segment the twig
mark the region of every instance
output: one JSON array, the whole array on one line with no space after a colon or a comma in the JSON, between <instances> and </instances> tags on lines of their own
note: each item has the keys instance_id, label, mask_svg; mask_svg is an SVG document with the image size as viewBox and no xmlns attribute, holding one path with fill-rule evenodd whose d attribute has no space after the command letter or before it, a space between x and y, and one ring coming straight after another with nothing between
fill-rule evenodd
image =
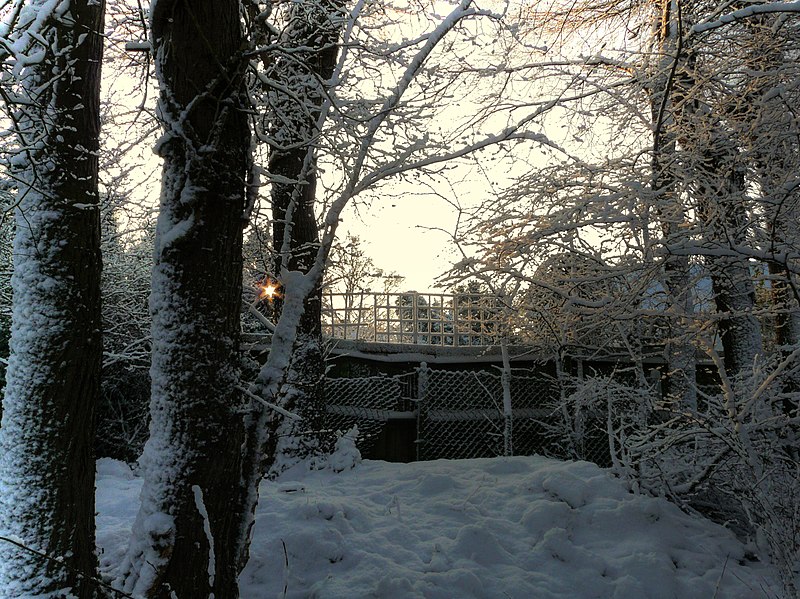
<instances>
[{"instance_id":1,"label":"twig","mask_svg":"<svg viewBox=\"0 0 800 599\"><path fill-rule=\"evenodd\" d=\"M285 599L288 591L289 564L287 548L284 539L281 539L284 554L285 562L284 586L283 593L283 598Z\"/></svg>"},{"instance_id":2,"label":"twig","mask_svg":"<svg viewBox=\"0 0 800 599\"><path fill-rule=\"evenodd\" d=\"M728 555L725 560L724 564L716 585L714 594L711 599L716 599L720 590L721 585L727 566L730 556Z\"/></svg>"},{"instance_id":3,"label":"twig","mask_svg":"<svg viewBox=\"0 0 800 599\"><path fill-rule=\"evenodd\" d=\"M292 420L301 421L302 417L262 398L244 387L238 386L236 388L247 395L249 397L259 402L266 407Z\"/></svg>"}]
</instances>

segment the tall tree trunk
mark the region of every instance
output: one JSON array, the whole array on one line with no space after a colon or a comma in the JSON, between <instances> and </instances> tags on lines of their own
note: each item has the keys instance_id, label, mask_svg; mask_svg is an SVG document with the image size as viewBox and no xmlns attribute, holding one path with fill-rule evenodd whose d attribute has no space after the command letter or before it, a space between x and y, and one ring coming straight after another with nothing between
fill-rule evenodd
<instances>
[{"instance_id":1,"label":"tall tree trunk","mask_svg":"<svg viewBox=\"0 0 800 599\"><path fill-rule=\"evenodd\" d=\"M242 398L237 389L239 369L239 319L242 279L241 259L246 160L250 137L243 107L243 37L237 0L158 0L151 16L157 75L161 89L159 108L165 131L158 148L164 163L151 298L153 352L152 359L151 434L143 455L144 480L142 503L121 575L124 590L149 597L228 598L237 597L237 546L242 516L240 488L244 434L241 418Z\"/></svg>"},{"instance_id":2,"label":"tall tree trunk","mask_svg":"<svg viewBox=\"0 0 800 599\"><path fill-rule=\"evenodd\" d=\"M798 130L790 99L781 94L770 93L785 79L786 49L792 35L773 14L746 20L750 49L746 66L755 74L749 78L741 93L731 100L730 116L737 121L749 146L747 150L753 159L761 194L760 204L764 222L763 227L768 249L779 256L791 255L791 240L796 237L798 190L792 182L800 165L800 148L798 144ZM783 360L788 358L800 344L800 307L796 281L788 265L788 258L768 260L766 266L771 285L770 310L774 325L772 343ZM782 377L784 391L788 394L800 392L800 372L789 366ZM787 402L787 412L791 413L791 402Z\"/></svg>"},{"instance_id":3,"label":"tall tree trunk","mask_svg":"<svg viewBox=\"0 0 800 599\"><path fill-rule=\"evenodd\" d=\"M100 287L101 266L98 193L99 97L104 2L92 0L72 0L58 3L32 2L26 13L31 22L18 22L18 40L49 11L54 11L47 27L28 47L30 56L41 50L41 59L20 72L20 100L15 118L16 132L22 147L15 161L20 180L14 253L12 334L0 442L0 535L17 540L32 550L48 555L48 559L0 539L0 597L93 597L97 595L94 508L94 468L93 444L94 410L99 396L100 366L102 357Z\"/></svg>"},{"instance_id":4,"label":"tall tree trunk","mask_svg":"<svg viewBox=\"0 0 800 599\"><path fill-rule=\"evenodd\" d=\"M718 320L717 327L723 348L725 369L729 375L735 375L751 369L757 356L763 353L763 347L760 323L755 315L756 304L753 277L747 259L739 256L711 255L707 262L711 277ZM711 145L701 151L699 214L704 221L706 237L719 249L731 249L746 242L748 220L743 201L745 186L743 166L739 162L739 152L724 135L720 138L713 134Z\"/></svg>"},{"instance_id":5,"label":"tall tree trunk","mask_svg":"<svg viewBox=\"0 0 800 599\"><path fill-rule=\"evenodd\" d=\"M652 190L656 197L655 204L665 244L669 247L681 246L686 240L686 209L680 196L679 182L676 172L678 158L673 99L672 94L675 74L685 57L682 53L679 3L675 0L662 0L660 15L654 29L657 61L649 90L649 98L653 123ZM670 335L665 346L667 370L663 383L664 395L675 403L677 408L697 409L696 378L696 351L691 334L691 321L695 297L688 256L669 253L663 263L663 283L667 296L666 313L669 319Z\"/></svg>"},{"instance_id":6,"label":"tall tree trunk","mask_svg":"<svg viewBox=\"0 0 800 599\"><path fill-rule=\"evenodd\" d=\"M712 281L718 331L724 354L724 365L728 375L734 376L752 367L754 361L763 351L760 324L755 315L755 289L747 258L735 255L736 248L746 242L751 224L747 212L745 170L740 152L725 122L705 104L696 82L697 57L691 48L685 50L687 56L675 76L675 95L677 140L683 151L684 163L689 170L687 174L691 181L690 190L696 197L698 218L703 224L703 241L710 249L706 262Z\"/></svg>"},{"instance_id":7,"label":"tall tree trunk","mask_svg":"<svg viewBox=\"0 0 800 599\"><path fill-rule=\"evenodd\" d=\"M289 271L308 272L313 265L319 246L319 235L315 212L317 173L316 139L320 132L318 122L326 91L324 85L333 76L339 50L338 43L344 21L342 0L324 0L320 2L293 3L286 9L287 23L280 41L284 54L273 64L273 75L293 92L293 97L278 95L273 104L273 135L277 143L270 151L268 173L278 179L271 184L271 200L273 216L273 241L276 259L275 270L281 278ZM266 454L275 475L298 458L323 449L322 427L325 409L323 392L324 362L321 334L321 281L305 299L294 346L291 364L284 383L285 407L301 416L301 421L276 416L271 422L270 446Z\"/></svg>"}]
</instances>

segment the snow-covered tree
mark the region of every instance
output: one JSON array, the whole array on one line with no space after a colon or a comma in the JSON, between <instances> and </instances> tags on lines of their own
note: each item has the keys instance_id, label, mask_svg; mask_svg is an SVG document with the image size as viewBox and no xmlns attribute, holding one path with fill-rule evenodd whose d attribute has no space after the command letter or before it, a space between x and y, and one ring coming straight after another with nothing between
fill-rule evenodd
<instances>
[{"instance_id":1,"label":"snow-covered tree","mask_svg":"<svg viewBox=\"0 0 800 599\"><path fill-rule=\"evenodd\" d=\"M313 140L320 134L322 109L331 85L339 53L339 39L346 20L345 3L341 0L317 0L308 2L276 3L272 23L267 26L270 10L260 13L251 5L252 24L260 49L254 54L261 59L252 63L259 71L256 105L264 106L256 129L257 139L268 146L266 172L269 178L274 264L273 271L280 281L283 271L307 272L312 268L319 245L316 205L318 162ZM317 280L312 292L307 296L294 345L288 383L293 388L288 407L303 418L302 426L293 420L288 423L295 430L271 435L271 440L280 443L291 438L296 446L270 450L268 461L278 452L304 455L318 451L324 414L324 363L321 326L321 281ZM278 297L273 301L276 314L282 310L282 299ZM274 51L262 49L274 44Z\"/></svg>"},{"instance_id":2,"label":"snow-covered tree","mask_svg":"<svg viewBox=\"0 0 800 599\"><path fill-rule=\"evenodd\" d=\"M56 2L13 2L4 4L1 30L3 66L2 91L16 143L10 162L17 189L14 255L12 329L0 445L0 597L99 597L94 536L94 461L92 448L94 413L100 387L101 344L100 275L101 270L98 183L99 96L104 3L93 0L65 0Z\"/></svg>"},{"instance_id":3,"label":"snow-covered tree","mask_svg":"<svg viewBox=\"0 0 800 599\"><path fill-rule=\"evenodd\" d=\"M245 113L243 51L245 47L238 0L205 0L191 4L174 0L161 0L151 5L151 36L160 91L158 109L164 132L157 149L164 161L150 304L152 321L151 412L150 436L141 459L145 483L128 553L120 571L121 585L128 592L149 597L236 597L241 495L242 400L238 389L240 308L242 279L242 240L249 133Z\"/></svg>"},{"instance_id":4,"label":"snow-covered tree","mask_svg":"<svg viewBox=\"0 0 800 599\"><path fill-rule=\"evenodd\" d=\"M0 388L5 388L5 372L9 355L8 346L10 331L12 301L11 282L11 277L13 269L13 253L12 249L14 229L13 208L15 196L7 191L0 193L0 209L3 215L0 219L0 359ZM2 402L0 402L0 417L2 417Z\"/></svg>"},{"instance_id":5,"label":"snow-covered tree","mask_svg":"<svg viewBox=\"0 0 800 599\"><path fill-rule=\"evenodd\" d=\"M571 301L579 325L615 323L625 328L653 322L666 334L664 350L667 398L653 396L654 418L640 419L638 433L666 480L681 470L692 482L681 488L683 501L697 498L696 489L729 486L725 500L746 515L741 522L755 534L770 537L772 559L787 572L787 597L795 594L796 557L787 557L786 547L796 548L797 495L785 482L797 479L797 397L792 379L798 368L793 318L797 299L797 117L800 77L794 57L799 49L796 14L766 15L767 11L797 11L794 5L764 2L720 19L718 4L667 1L621 8L625 21L614 23L621 13L604 4L569 4L580 37L601 31L607 43L595 48L568 37L569 27L558 28L563 44L544 44L550 54L539 61L511 53L505 67L511 78L548 80L534 100L565 119L562 159L531 167L476 212L472 249L459 266L465 276L483 275L499 282L517 280L529 297ZM589 272L566 272L555 286L545 265L550 257L565 254L599 256L605 267ZM700 350L713 360L720 389L698 389L694 365ZM602 302L581 296L580 290L598 280L616 278L625 294L601 293ZM771 345L761 331L763 318L777 324L776 344ZM678 446L684 462L673 471L664 448ZM773 301L757 302L754 291L760 286ZM537 318L547 323L552 311L540 310ZM516 296L522 306L525 292ZM586 396L601 397L592 389Z\"/></svg>"},{"instance_id":6,"label":"snow-covered tree","mask_svg":"<svg viewBox=\"0 0 800 599\"><path fill-rule=\"evenodd\" d=\"M768 268L776 305L765 309L781 316L778 330L789 335L795 326L787 316L794 305L791 256L799 240L781 224L796 217L797 194L792 167L796 134L797 73L792 62L780 59L797 50L796 16L759 16L755 11L715 25L716 5L667 1L626 7L621 13L590 3L549 7L548 17L568 24L556 32L521 30L521 36L549 40L544 58L532 61L528 45L511 53L505 66L511 89L535 78L545 82L533 100L552 119L566 117L559 154L545 166L534 165L476 211L473 242L481 261L464 261L470 274L476 270L512 277L528 286L547 286L535 273L550 252L598 253L610 265L626 260L645 287L655 285L662 290L661 316L668 318L669 337L665 348L670 396L692 406L695 352L709 344L709 330L722 342L727 372L745 372L765 349L753 290ZM696 294L696 274L701 267L713 283L713 310L700 312ZM581 38L585 35L605 35L608 42L596 52ZM618 313L624 319L642 315L641 306L631 304L632 311Z\"/></svg>"},{"instance_id":7,"label":"snow-covered tree","mask_svg":"<svg viewBox=\"0 0 800 599\"><path fill-rule=\"evenodd\" d=\"M251 490L252 507L257 499L257 486L266 464L273 463L276 470L286 467L283 457L293 457L304 441L298 432L314 431L294 410L304 390L294 383L298 380L306 384L314 382L297 378L291 364L297 364L296 345L309 298L315 298L344 207L394 177L407 177L410 173L434 177L447 164L505 140L530 139L532 136L520 131L520 121L526 120L492 99L498 112L507 111L508 122L490 118L498 115L493 111L469 114L450 128L438 129L434 124L440 101L480 77L453 57L466 48L474 48L478 29L503 29L502 14L476 7L471 0L462 0L445 15L424 11L404 11L379 4L357 2L346 8L335 3L321 3L324 32L313 37L316 46L302 47L298 52L316 52L315 63L334 40L339 54L331 53L333 63L329 79L311 79L313 93L305 99L302 94L307 92L308 68L300 73L300 88L289 88L269 77L261 78L266 88L300 105L307 135L296 142L302 144L304 169L329 167L330 178L317 178L315 205L324 208L319 219L319 244L304 236L303 250L312 249L313 261L294 265L292 260L283 260L278 275L285 293L280 317L273 332L269 358L248 390L258 414L248 424L248 449L244 465L249 469L246 487ZM297 184L308 180L309 172L303 177L288 178L265 170L265 181L293 189L288 212L306 210L305 200L299 196L310 186ZM288 53L281 61L291 61L291 53L285 52L277 41L279 36L252 52L262 63L264 55ZM287 216L284 232L278 235L283 256L291 249L292 221ZM497 50L490 35L484 58ZM293 6L293 9L309 17L310 6ZM271 10L264 10L253 18L270 20ZM251 522L243 530L242 546L246 547ZM334 39L327 37L332 29L339 32ZM281 27L273 24L274 31L281 33Z\"/></svg>"}]
</instances>

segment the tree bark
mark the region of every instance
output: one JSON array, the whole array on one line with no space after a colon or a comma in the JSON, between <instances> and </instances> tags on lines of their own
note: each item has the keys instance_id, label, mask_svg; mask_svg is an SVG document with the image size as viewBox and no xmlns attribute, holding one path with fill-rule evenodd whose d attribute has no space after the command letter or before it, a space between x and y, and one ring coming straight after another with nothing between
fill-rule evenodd
<instances>
[{"instance_id":1,"label":"tree bark","mask_svg":"<svg viewBox=\"0 0 800 599\"><path fill-rule=\"evenodd\" d=\"M679 181L676 172L678 154L672 93L675 73L685 57L682 53L679 8L675 0L662 0L659 20L656 24L657 65L649 91L649 98L653 123L652 190L656 197L656 209L665 243L670 247L687 241L684 231L686 219L685 208L680 198ZM695 295L687 256L668 254L663 262L663 283L667 297L666 313L669 320L670 335L665 346L667 371L662 386L664 396L671 399L678 408L693 410L697 408L695 347L690 332Z\"/></svg>"},{"instance_id":2,"label":"tree bark","mask_svg":"<svg viewBox=\"0 0 800 599\"><path fill-rule=\"evenodd\" d=\"M308 272L313 265L319 246L319 236L314 204L317 184L315 140L319 132L318 120L326 92L324 85L333 76L339 50L338 41L344 21L342 11L344 3L340 0L325 0L318 3L293 3L287 10L287 24L280 43L285 54L275 61L273 75L295 93L295 98L278 96L272 107L274 122L273 136L278 142L270 151L268 172L292 183L273 182L271 186L275 272L282 276L288 271ZM303 420L287 420L279 416L271 420L272 433L266 455L275 475L299 457L326 449L322 429L325 409L323 392L324 374L324 358L321 334L321 282L318 282L304 302L290 366L284 385L287 409L298 414ZM280 313L280 303L275 312Z\"/></svg>"},{"instance_id":3,"label":"tree bark","mask_svg":"<svg viewBox=\"0 0 800 599\"><path fill-rule=\"evenodd\" d=\"M749 234L750 222L747 215L745 170L740 151L726 123L706 105L696 83L697 55L688 48L686 60L682 63L675 80L675 105L680 107L675 113L677 136L691 183L689 191L696 197L696 208L699 219L703 224L703 240L711 250L706 262L711 279L716 310L717 329L724 353L724 366L729 376L734 376L751 368L757 356L763 353L761 329L755 314L755 289L747 258L725 253L745 243Z\"/></svg>"},{"instance_id":4,"label":"tree bark","mask_svg":"<svg viewBox=\"0 0 800 599\"><path fill-rule=\"evenodd\" d=\"M15 160L20 180L14 253L12 329L0 445L0 535L15 538L30 549L48 555L47 559L0 540L0 596L12 598L39 596L91 598L98 595L95 547L93 430L95 406L99 397L102 350L100 289L101 263L98 193L99 97L104 3L91 0L71 0L56 7L49 27L31 49L45 52L40 62L21 70L21 99L14 118L21 149ZM28 8L38 17L52 8L43 3ZM21 33L31 23L19 23Z\"/></svg>"},{"instance_id":5,"label":"tree bark","mask_svg":"<svg viewBox=\"0 0 800 599\"><path fill-rule=\"evenodd\" d=\"M752 274L746 259L742 257L712 256L707 261L712 280L712 285L718 318L717 327L724 353L724 364L728 375L733 376L751 369L757 356L764 352L760 324L755 315L755 291ZM703 149L700 173L700 207L699 214L705 223L706 236L720 249L745 243L748 218L743 203L745 184L743 168L738 159L738 150L725 138L715 138L710 147Z\"/></svg>"},{"instance_id":6,"label":"tree bark","mask_svg":"<svg viewBox=\"0 0 800 599\"><path fill-rule=\"evenodd\" d=\"M243 211L249 131L243 105L243 37L237 0L159 0L152 11L152 34L160 90L159 109L165 130L158 149L164 163L151 298L152 332L152 366L151 433L142 458L145 482L131 544L121 571L124 590L137 595L168 598L237 597L237 546L242 516L242 396L238 393Z\"/></svg>"},{"instance_id":7,"label":"tree bark","mask_svg":"<svg viewBox=\"0 0 800 599\"><path fill-rule=\"evenodd\" d=\"M749 20L745 23L750 49L746 64L755 73L732 102L731 116L739 125L748 144L747 152L752 156L761 194L760 202L767 247L776 254L785 256L790 254L798 216L798 191L791 183L800 165L797 124L789 100L781 94L771 96L770 92L786 78L782 72L787 62L786 54L792 34L772 14ZM766 267L771 285L769 306L773 329L770 341L782 359L788 359L800 342L800 308L796 276L791 271L787 260L767 260ZM787 399L800 390L800 372L790 366L781 378L783 390L787 397L785 407L788 414L797 409L796 403Z\"/></svg>"}]
</instances>

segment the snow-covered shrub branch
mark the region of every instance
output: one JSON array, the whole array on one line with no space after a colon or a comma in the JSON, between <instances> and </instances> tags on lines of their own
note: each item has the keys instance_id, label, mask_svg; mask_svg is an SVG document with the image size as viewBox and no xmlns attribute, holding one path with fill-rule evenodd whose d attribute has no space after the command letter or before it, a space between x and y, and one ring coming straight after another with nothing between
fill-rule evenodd
<instances>
[{"instance_id":1,"label":"snow-covered shrub branch","mask_svg":"<svg viewBox=\"0 0 800 599\"><path fill-rule=\"evenodd\" d=\"M727 522L751 539L757 552L771 560L779 570L788 597L797 593L797 565L800 561L800 492L797 485L800 467L797 443L800 421L796 412L786 412L786 402L797 402L796 394L782 391L778 382L787 361L781 364L757 362L750 372L724 378L719 387L698 390L698 412L656 410L659 420L627 439L632 462L636 467L635 479L646 489L657 494L666 494L679 502Z\"/></svg>"}]
</instances>

